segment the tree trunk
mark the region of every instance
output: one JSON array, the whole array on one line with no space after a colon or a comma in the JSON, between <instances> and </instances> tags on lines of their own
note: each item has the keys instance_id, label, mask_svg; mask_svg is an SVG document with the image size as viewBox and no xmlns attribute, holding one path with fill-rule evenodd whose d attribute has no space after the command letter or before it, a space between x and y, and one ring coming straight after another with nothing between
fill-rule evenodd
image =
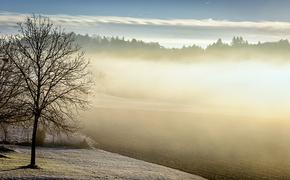
<instances>
[{"instance_id":1,"label":"tree trunk","mask_svg":"<svg viewBox=\"0 0 290 180\"><path fill-rule=\"evenodd\" d=\"M34 168L38 167L36 165L35 158L36 160L36 143L37 129L38 125L39 115L36 113L34 116L34 121L33 130L32 137L31 152L31 161L29 167Z\"/></svg>"}]
</instances>

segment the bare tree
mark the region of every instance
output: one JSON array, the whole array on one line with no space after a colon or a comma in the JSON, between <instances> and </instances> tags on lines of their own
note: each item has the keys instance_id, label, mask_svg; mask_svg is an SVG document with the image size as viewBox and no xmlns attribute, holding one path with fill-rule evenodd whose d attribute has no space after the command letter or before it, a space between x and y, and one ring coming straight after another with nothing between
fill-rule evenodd
<instances>
[{"instance_id":1,"label":"bare tree","mask_svg":"<svg viewBox=\"0 0 290 180\"><path fill-rule=\"evenodd\" d=\"M0 40L0 126L3 132L4 138L3 142L7 141L8 131L8 126L29 119L25 106L25 101L23 101L23 87L22 78L21 74L17 72L15 67L8 59L5 55L4 51L6 44L7 46L7 42L4 38Z\"/></svg>"},{"instance_id":2,"label":"bare tree","mask_svg":"<svg viewBox=\"0 0 290 180\"><path fill-rule=\"evenodd\" d=\"M84 54L80 52L80 48L75 43L73 33L65 33L63 29L59 27L55 27L52 22L48 18L40 16L27 17L25 22L19 24L19 34L10 37L9 45L5 49L5 53L10 61L14 64L18 71L22 75L25 82L25 91L27 94L27 102L34 117L32 137L31 154L31 160L29 168L37 168L35 158L36 134L39 123L48 126L52 125L57 128L67 131L73 131L76 127L75 111L79 108L85 108L87 104L86 96L89 92L89 88L91 84L88 69L88 62L84 58Z\"/></svg>"}]
</instances>

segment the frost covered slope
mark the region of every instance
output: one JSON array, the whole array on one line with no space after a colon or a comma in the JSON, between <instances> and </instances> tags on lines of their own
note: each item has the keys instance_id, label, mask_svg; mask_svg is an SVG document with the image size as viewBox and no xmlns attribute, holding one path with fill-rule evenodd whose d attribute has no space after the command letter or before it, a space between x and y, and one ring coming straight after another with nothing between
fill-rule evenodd
<instances>
[{"instance_id":1,"label":"frost covered slope","mask_svg":"<svg viewBox=\"0 0 290 180\"><path fill-rule=\"evenodd\" d=\"M156 179L161 180L184 180L191 179L202 180L203 178L180 171L162 166L126 157L121 155L100 150L68 149L37 148L38 164L43 168L39 170L17 169L17 167L25 165L29 162L29 148L17 147L16 148L17 153L11 153L6 155L11 159L0 159L0 179L20 178L55 179L114 179L137 180L145 179L152 180Z\"/></svg>"}]
</instances>

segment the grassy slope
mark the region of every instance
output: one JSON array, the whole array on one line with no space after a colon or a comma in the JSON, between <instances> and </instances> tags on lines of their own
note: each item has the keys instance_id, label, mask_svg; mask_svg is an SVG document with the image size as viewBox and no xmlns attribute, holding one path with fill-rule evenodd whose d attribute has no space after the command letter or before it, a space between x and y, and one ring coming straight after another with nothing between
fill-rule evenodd
<instances>
[{"instance_id":1,"label":"grassy slope","mask_svg":"<svg viewBox=\"0 0 290 180\"><path fill-rule=\"evenodd\" d=\"M203 179L203 178L165 167L137 160L116 154L98 150L68 149L38 148L37 162L41 169L34 170L28 169L19 169L19 167L26 165L29 161L29 149L21 147L17 147L15 153L10 153L6 154L10 159L0 159L0 179L5 178L23 178L25 177L41 179L55 179L59 178L66 179L170 179Z\"/></svg>"}]
</instances>

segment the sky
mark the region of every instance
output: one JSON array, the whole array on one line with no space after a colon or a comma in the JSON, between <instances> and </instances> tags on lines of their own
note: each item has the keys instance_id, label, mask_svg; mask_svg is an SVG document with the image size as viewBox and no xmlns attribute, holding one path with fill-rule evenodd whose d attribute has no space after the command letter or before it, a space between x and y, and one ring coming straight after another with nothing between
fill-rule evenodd
<instances>
[{"instance_id":1,"label":"sky","mask_svg":"<svg viewBox=\"0 0 290 180\"><path fill-rule=\"evenodd\" d=\"M275 41L281 39L290 38L290 17L288 12L290 7L290 1L286 0L145 0L82 0L10 0L8 1L0 0L0 33L7 33L16 32L15 25L16 22L23 21L24 17L33 13L49 16L56 24L64 26L66 30L82 34L110 36L120 36L128 39L135 38L150 42L154 41L168 47L180 47L184 45L196 44L201 46L205 46L221 38L228 42L235 36L243 36L251 42L266 41Z\"/></svg>"}]
</instances>

